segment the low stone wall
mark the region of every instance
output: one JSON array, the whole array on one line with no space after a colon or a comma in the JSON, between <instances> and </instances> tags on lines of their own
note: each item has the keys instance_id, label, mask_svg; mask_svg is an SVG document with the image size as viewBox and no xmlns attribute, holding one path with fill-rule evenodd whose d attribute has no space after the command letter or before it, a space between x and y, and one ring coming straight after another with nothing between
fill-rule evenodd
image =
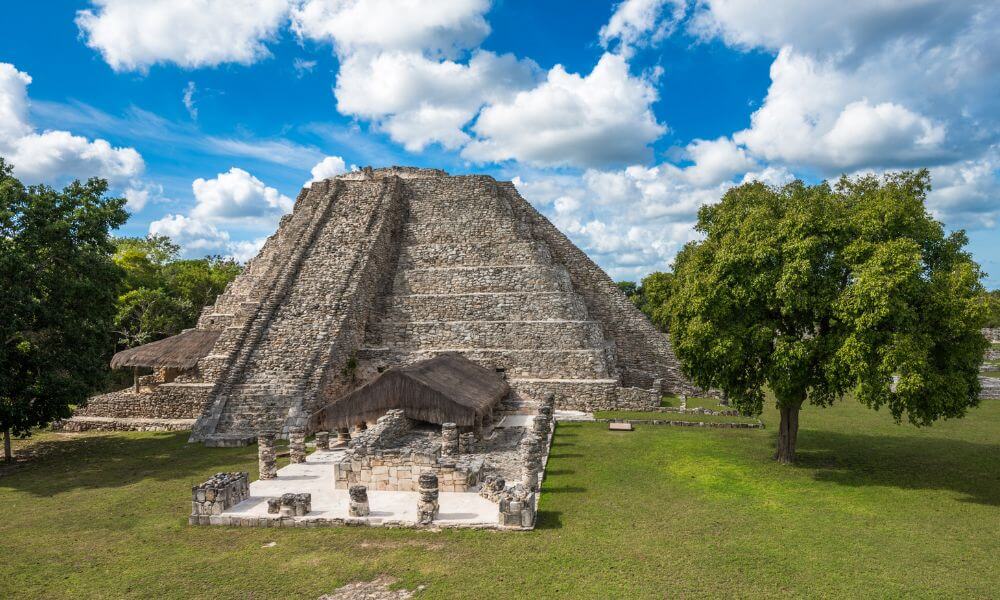
<instances>
[{"instance_id":1,"label":"low stone wall","mask_svg":"<svg viewBox=\"0 0 1000 600\"><path fill-rule=\"evenodd\" d=\"M53 430L69 432L102 431L183 431L190 430L195 422L195 419L155 419L133 418L114 418L79 416L75 416L69 419L53 423Z\"/></svg>"},{"instance_id":2,"label":"low stone wall","mask_svg":"<svg viewBox=\"0 0 1000 600\"><path fill-rule=\"evenodd\" d=\"M473 492L478 485L482 465L482 461L453 461L440 458L438 454L387 449L360 456L346 456L334 466L335 489L348 489L352 485L363 485L374 491L417 491L420 474L433 473L438 477L440 492Z\"/></svg>"},{"instance_id":3,"label":"low stone wall","mask_svg":"<svg viewBox=\"0 0 1000 600\"><path fill-rule=\"evenodd\" d=\"M201 415L206 403L206 386L202 384L169 383L156 386L149 390L137 393L131 388L96 396L89 398L87 404L79 408L74 414L78 416L92 416L112 418L187 419L196 419Z\"/></svg>"},{"instance_id":4,"label":"low stone wall","mask_svg":"<svg viewBox=\"0 0 1000 600\"><path fill-rule=\"evenodd\" d=\"M204 483L192 487L192 510L189 520L189 524L196 525L207 525L211 524L210 516L215 516L249 498L249 481L247 472L230 472L228 473L218 473Z\"/></svg>"},{"instance_id":5,"label":"low stone wall","mask_svg":"<svg viewBox=\"0 0 1000 600\"><path fill-rule=\"evenodd\" d=\"M983 335L992 343L1000 343L1000 328L983 328L982 331Z\"/></svg>"}]
</instances>

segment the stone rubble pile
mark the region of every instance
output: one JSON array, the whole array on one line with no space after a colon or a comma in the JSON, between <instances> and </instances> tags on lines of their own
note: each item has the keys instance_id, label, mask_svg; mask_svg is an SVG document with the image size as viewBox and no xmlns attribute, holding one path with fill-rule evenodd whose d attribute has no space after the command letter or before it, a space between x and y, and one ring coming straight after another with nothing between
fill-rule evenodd
<instances>
[{"instance_id":1,"label":"stone rubble pile","mask_svg":"<svg viewBox=\"0 0 1000 600\"><path fill-rule=\"evenodd\" d=\"M528 528L533 527L535 518L535 493L523 485L519 483L504 491L500 498L499 505L499 525L506 527L517 527Z\"/></svg>"}]
</instances>

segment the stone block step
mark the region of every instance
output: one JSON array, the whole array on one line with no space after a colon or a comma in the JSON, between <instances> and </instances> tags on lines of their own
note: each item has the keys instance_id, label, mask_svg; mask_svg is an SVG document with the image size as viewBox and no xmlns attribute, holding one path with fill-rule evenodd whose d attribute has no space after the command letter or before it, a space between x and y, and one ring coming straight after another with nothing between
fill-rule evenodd
<instances>
[{"instance_id":1,"label":"stone block step","mask_svg":"<svg viewBox=\"0 0 1000 600\"><path fill-rule=\"evenodd\" d=\"M586 308L582 300L572 293L560 292L542 292L528 293L490 293L404 295L392 296L383 300L386 309L385 318L391 321L481 321L568 320L588 320Z\"/></svg>"},{"instance_id":2,"label":"stone block step","mask_svg":"<svg viewBox=\"0 0 1000 600\"><path fill-rule=\"evenodd\" d=\"M517 241L505 243L466 243L444 244L438 243L414 244L402 247L399 259L399 269L459 266L479 266L505 264L548 264L552 261L547 249L533 242Z\"/></svg>"},{"instance_id":3,"label":"stone block step","mask_svg":"<svg viewBox=\"0 0 1000 600\"><path fill-rule=\"evenodd\" d=\"M439 243L500 243L524 241L528 241L529 237L527 229L518 223L512 222L477 221L469 223L450 221L431 221L418 223L408 222L403 226L403 241L405 245L416 244Z\"/></svg>"},{"instance_id":4,"label":"stone block step","mask_svg":"<svg viewBox=\"0 0 1000 600\"><path fill-rule=\"evenodd\" d=\"M379 322L368 333L368 346L415 350L425 350L448 347L531 349L594 349L603 347L604 339L599 323L592 321L457 321Z\"/></svg>"},{"instance_id":5,"label":"stone block step","mask_svg":"<svg viewBox=\"0 0 1000 600\"><path fill-rule=\"evenodd\" d=\"M540 265L513 265L443 267L401 270L396 277L393 289L393 294L473 293L573 291L568 273L564 268Z\"/></svg>"},{"instance_id":6,"label":"stone block step","mask_svg":"<svg viewBox=\"0 0 1000 600\"><path fill-rule=\"evenodd\" d=\"M406 364L429 358L448 352L458 352L467 358L489 369L494 369L508 377L517 378L600 379L610 377L605 351L601 350L531 350L509 349L447 348L433 350L408 352L383 348L363 348L358 354L359 359L369 361L375 366L389 366L402 363Z\"/></svg>"}]
</instances>

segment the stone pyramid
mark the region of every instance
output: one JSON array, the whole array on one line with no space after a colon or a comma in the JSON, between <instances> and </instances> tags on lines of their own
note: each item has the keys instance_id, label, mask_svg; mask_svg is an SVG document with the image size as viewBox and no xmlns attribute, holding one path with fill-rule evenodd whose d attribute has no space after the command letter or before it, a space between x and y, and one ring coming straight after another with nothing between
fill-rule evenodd
<instances>
[{"instance_id":1,"label":"stone pyramid","mask_svg":"<svg viewBox=\"0 0 1000 600\"><path fill-rule=\"evenodd\" d=\"M311 184L299 194L294 209L243 272L201 316L197 328L222 331L212 349L192 370L154 390L163 401L186 402L202 408L191 439L214 445L243 444L260 430L283 430L304 423L308 415L389 367L453 350L504 375L520 398L531 399L553 392L559 408L587 410L618 408L641 409L658 405L661 393L688 391L667 340L620 292L609 277L516 192L514 185L481 175L451 176L437 169L395 168L360 171Z\"/></svg>"}]
</instances>

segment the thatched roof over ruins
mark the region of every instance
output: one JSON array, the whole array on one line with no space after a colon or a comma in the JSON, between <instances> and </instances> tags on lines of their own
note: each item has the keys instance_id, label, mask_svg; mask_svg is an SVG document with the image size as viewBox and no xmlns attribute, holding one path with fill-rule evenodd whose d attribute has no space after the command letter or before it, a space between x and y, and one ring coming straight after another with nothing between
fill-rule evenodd
<instances>
[{"instance_id":1,"label":"thatched roof over ruins","mask_svg":"<svg viewBox=\"0 0 1000 600\"><path fill-rule=\"evenodd\" d=\"M151 367L156 368L167 367L185 369L193 368L198 360L209 353L221 332L208 330L190 329L177 335L122 351L115 354L111 361L111 368L130 367Z\"/></svg>"},{"instance_id":2,"label":"thatched roof over ruins","mask_svg":"<svg viewBox=\"0 0 1000 600\"><path fill-rule=\"evenodd\" d=\"M312 416L313 430L334 430L340 427L349 427L360 421L373 421L390 409L403 409L407 417L438 424L452 422L460 426L473 426L477 418L489 412L509 391L508 383L494 371L483 367L456 353L446 353L433 358L402 366L390 368L362 387L323 408Z\"/></svg>"}]
</instances>

